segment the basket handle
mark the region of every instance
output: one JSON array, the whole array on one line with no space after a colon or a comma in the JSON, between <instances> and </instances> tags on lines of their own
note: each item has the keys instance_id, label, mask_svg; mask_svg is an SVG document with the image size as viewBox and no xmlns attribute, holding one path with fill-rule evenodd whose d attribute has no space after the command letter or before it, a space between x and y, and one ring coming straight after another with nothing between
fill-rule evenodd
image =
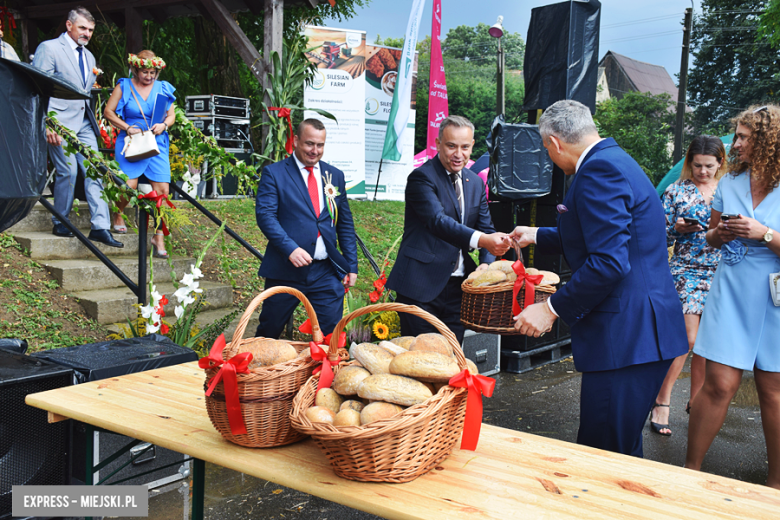
<instances>
[{"instance_id":1,"label":"basket handle","mask_svg":"<svg viewBox=\"0 0 780 520\"><path fill-rule=\"evenodd\" d=\"M416 306L394 303L383 303L364 307L348 314L341 319L336 326L333 333L329 350L329 357L332 362L338 362L338 356L337 352L338 344L338 340L347 323L360 316L376 312L385 312L390 311L410 313L427 321L437 329L446 339L452 347L459 366L462 370L467 368L466 359L454 333L442 322L438 318Z\"/></svg>"},{"instance_id":2,"label":"basket handle","mask_svg":"<svg viewBox=\"0 0 780 520\"><path fill-rule=\"evenodd\" d=\"M313 341L319 345L325 340L321 330L314 310L311 304L304 294L296 289L284 286L275 286L259 294L250 302L240 320L232 338L231 343L227 345L225 351L227 353L226 360L233 356L238 348L239 343L242 338L248 323L257 308L261 302L277 294L289 294L299 299L303 304L311 322Z\"/></svg>"}]
</instances>

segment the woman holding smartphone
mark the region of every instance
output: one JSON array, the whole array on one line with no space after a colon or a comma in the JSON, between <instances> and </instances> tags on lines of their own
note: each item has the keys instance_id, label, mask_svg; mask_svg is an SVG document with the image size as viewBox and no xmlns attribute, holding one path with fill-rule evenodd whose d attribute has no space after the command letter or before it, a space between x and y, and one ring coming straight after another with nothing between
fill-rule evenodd
<instances>
[{"instance_id":1,"label":"woman holding smartphone","mask_svg":"<svg viewBox=\"0 0 780 520\"><path fill-rule=\"evenodd\" d=\"M780 107L770 105L742 112L734 121L737 125L729 162L730 173L720 181L712 205L712 216L706 236L709 245L721 249L722 255L703 314L694 352L707 360L704 384L691 403L686 467L700 471L705 454L724 422L729 404L740 386L743 370L753 371L758 394L768 458L768 486L780 489L780 308L773 305L768 281L770 274L780 271L780 200Z\"/></svg>"},{"instance_id":2,"label":"woman holding smartphone","mask_svg":"<svg viewBox=\"0 0 780 520\"><path fill-rule=\"evenodd\" d=\"M667 242L670 247L674 243L674 251L670 261L670 267L682 305L688 339L689 350L693 349L699 327L700 319L716 267L720 259L720 251L708 245L705 238L705 231L709 223L712 200L719 180L726 171L726 149L719 138L710 136L696 136L687 150L680 179L666 189L662 198L667 224ZM674 360L660 390L650 416L650 425L653 432L666 436L672 435L672 431L669 427L670 405L672 389L683 368L687 355L683 355ZM704 359L694 354L691 364L691 382L690 399L697 393L704 381Z\"/></svg>"}]
</instances>

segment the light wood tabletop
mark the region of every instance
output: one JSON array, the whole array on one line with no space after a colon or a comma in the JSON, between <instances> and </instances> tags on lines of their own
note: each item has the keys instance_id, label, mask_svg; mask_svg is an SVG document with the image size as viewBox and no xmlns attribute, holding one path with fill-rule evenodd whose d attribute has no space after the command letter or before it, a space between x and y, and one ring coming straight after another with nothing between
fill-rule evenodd
<instances>
[{"instance_id":1,"label":"light wood tabletop","mask_svg":"<svg viewBox=\"0 0 780 520\"><path fill-rule=\"evenodd\" d=\"M484 425L477 452L457 450L432 472L406 484L361 483L342 479L334 475L325 457L311 440L275 449L248 449L227 442L212 426L206 413L203 386L205 375L195 362L32 394L26 397L27 404L49 411L52 419L70 418L160 446L209 462L390 519L444 519L626 518L777 519L780 515L780 491L731 479L595 449L517 431Z\"/></svg>"}]
</instances>

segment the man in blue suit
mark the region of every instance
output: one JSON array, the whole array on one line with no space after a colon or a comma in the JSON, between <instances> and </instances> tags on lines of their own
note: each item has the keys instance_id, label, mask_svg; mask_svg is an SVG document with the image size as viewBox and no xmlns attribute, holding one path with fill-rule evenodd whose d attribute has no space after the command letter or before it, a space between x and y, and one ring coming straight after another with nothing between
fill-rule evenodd
<instances>
[{"instance_id":1,"label":"man in blue suit","mask_svg":"<svg viewBox=\"0 0 780 520\"><path fill-rule=\"evenodd\" d=\"M94 55L85 48L91 38L95 25L94 17L84 7L77 7L69 12L65 32L56 39L43 42L37 48L32 65L47 72L59 76L88 92L96 80ZM46 130L49 153L56 170L54 182L54 208L67 219L74 201L75 187L79 168L83 170L84 157L80 154L67 157L63 149L61 136ZM100 134L98 125L88 100L70 100L50 98L48 110L55 112L59 122L76 134L80 142L94 150L98 149L96 136ZM100 242L112 247L121 248L125 245L114 238L109 230L109 207L102 197L103 189L101 182L85 176L85 192L90 211L91 229L88 238L93 241ZM53 216L53 234L60 237L72 237L70 230Z\"/></svg>"},{"instance_id":2,"label":"man in blue suit","mask_svg":"<svg viewBox=\"0 0 780 520\"><path fill-rule=\"evenodd\" d=\"M516 328L523 334L538 337L550 330L556 318L561 317L571 328L573 356L576 368L582 372L581 413L577 443L641 457L643 426L673 358L686 353L687 341L682 311L667 262L665 220L661 202L642 168L611 139L600 139L588 108L576 101L564 100L555 103L543 113L538 125L544 144L554 163L574 179L559 211L558 224L555 228L517 227L512 235L523 247L534 242L543 254L563 254L572 270L572 278L545 303L531 305L516 317Z\"/></svg>"},{"instance_id":3,"label":"man in blue suit","mask_svg":"<svg viewBox=\"0 0 780 520\"><path fill-rule=\"evenodd\" d=\"M265 289L281 285L298 289L310 300L324 334L329 334L341 318L345 289L355 285L358 268L355 229L346 193L344 172L320 160L324 151L326 131L322 122L316 119L307 119L300 124L294 137L294 154L263 169L256 196L256 218L258 225L269 241L258 275L265 278ZM278 338L299 302L293 295L276 295L264 301L256 333L258 337ZM338 218L333 221L327 207L329 197L336 206Z\"/></svg>"},{"instance_id":4,"label":"man in blue suit","mask_svg":"<svg viewBox=\"0 0 780 520\"><path fill-rule=\"evenodd\" d=\"M488 209L483 181L466 167L473 145L474 126L466 117L450 116L441 123L437 140L437 155L412 172L406 181L404 233L397 257L386 286L398 293L397 302L417 306L436 316L450 328L461 343L465 328L459 320L462 295L461 285L465 277L478 268L468 252L479 247L480 264L492 262L496 255L503 255L512 244L507 235L495 232ZM406 313L400 313L402 335L414 336L428 332L436 332L435 328L425 320Z\"/></svg>"}]
</instances>

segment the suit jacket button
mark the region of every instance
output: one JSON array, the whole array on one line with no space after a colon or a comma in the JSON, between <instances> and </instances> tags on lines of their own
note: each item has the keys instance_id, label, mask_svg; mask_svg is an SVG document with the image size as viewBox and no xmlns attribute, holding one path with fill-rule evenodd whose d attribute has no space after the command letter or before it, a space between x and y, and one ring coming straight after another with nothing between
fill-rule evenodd
<instances>
[{"instance_id":1,"label":"suit jacket button","mask_svg":"<svg viewBox=\"0 0 780 520\"><path fill-rule=\"evenodd\" d=\"M313 242L312 241L311 246L315 246L315 242Z\"/></svg>"}]
</instances>

